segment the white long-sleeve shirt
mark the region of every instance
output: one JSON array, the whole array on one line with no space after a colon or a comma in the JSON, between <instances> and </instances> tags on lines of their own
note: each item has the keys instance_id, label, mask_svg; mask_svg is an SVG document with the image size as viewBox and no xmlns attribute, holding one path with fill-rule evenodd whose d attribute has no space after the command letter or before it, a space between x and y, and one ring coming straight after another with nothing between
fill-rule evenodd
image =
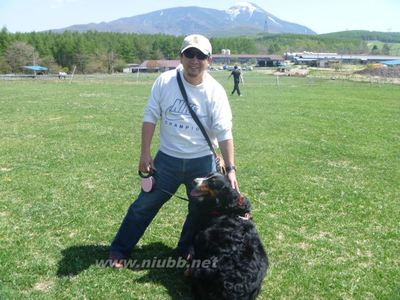
<instances>
[{"instance_id":1,"label":"white long-sleeve shirt","mask_svg":"<svg viewBox=\"0 0 400 300\"><path fill-rule=\"evenodd\" d=\"M152 89L144 115L144 122L156 123L160 120L160 150L170 156L187 159L201 157L212 153L202 133L191 116L184 99L179 88L176 75L177 70L171 70L161 74L154 83ZM182 69L180 70L182 79L190 102L193 109L202 123L215 148L219 147L217 142L232 139L232 113L226 93L223 87L210 75L207 72L203 81L200 85L192 85L185 80Z\"/></svg>"}]
</instances>

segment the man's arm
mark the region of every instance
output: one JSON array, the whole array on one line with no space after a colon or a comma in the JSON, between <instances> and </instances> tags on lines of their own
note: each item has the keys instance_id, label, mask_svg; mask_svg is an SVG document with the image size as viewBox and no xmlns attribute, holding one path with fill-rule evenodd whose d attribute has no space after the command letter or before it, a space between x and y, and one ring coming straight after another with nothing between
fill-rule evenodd
<instances>
[{"instance_id":1,"label":"man's arm","mask_svg":"<svg viewBox=\"0 0 400 300\"><path fill-rule=\"evenodd\" d=\"M226 167L234 166L234 144L232 139L230 139L219 142L219 145ZM236 176L236 170L232 170L227 174L233 188L235 188L239 193L239 185Z\"/></svg>"},{"instance_id":2,"label":"man's arm","mask_svg":"<svg viewBox=\"0 0 400 300\"><path fill-rule=\"evenodd\" d=\"M148 122L143 122L142 129L141 149L141 153L139 165L139 170L146 173L150 172L150 169L154 169L154 165L152 156L151 155L151 144L155 129L156 125L156 124Z\"/></svg>"}]
</instances>

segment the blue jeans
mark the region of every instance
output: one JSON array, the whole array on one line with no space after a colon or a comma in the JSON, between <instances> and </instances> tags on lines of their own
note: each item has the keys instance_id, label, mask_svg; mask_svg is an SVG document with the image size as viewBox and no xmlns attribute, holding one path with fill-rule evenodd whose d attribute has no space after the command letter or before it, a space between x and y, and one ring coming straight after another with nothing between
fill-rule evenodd
<instances>
[{"instance_id":1,"label":"blue jeans","mask_svg":"<svg viewBox=\"0 0 400 300\"><path fill-rule=\"evenodd\" d=\"M154 162L156 170L155 176L156 188L150 192L141 192L135 202L131 204L123 221L111 245L111 254L114 258L123 259L129 257L134 247L142 236L149 225L160 209L172 196L164 191L174 194L182 183L185 185L188 198L190 199L190 193L193 187L193 180L198 177L204 177L212 171L215 171L215 162L212 155L202 157L193 159L183 159L172 157L160 151L156 155ZM189 201L188 206L188 213L183 227L178 245L179 252L183 255L187 254L192 243L200 217L194 201Z\"/></svg>"}]
</instances>

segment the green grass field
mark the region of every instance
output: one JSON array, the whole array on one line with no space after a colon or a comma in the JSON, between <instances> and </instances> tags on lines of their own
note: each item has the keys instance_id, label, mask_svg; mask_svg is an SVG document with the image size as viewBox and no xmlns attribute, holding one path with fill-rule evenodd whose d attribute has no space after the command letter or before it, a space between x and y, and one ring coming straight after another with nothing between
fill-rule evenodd
<instances>
[{"instance_id":1,"label":"green grass field","mask_svg":"<svg viewBox=\"0 0 400 300\"><path fill-rule=\"evenodd\" d=\"M233 111L238 175L242 191L252 200L255 221L270 258L271 266L259 299L400 299L400 188L400 86L288 77L278 79L253 72L245 74L244 97L230 96ZM0 299L190 299L190 288L180 269L117 270L96 265L96 260L107 258L109 244L116 232L128 207L139 191L139 179L136 173L139 154L142 114L155 75L131 76L78 77L72 82L57 80L0 81ZM186 202L174 198L166 204L141 240L132 257L138 260L169 256L177 243L186 212ZM216 71L215 76L230 92L232 82L227 80L228 73Z\"/></svg>"}]
</instances>

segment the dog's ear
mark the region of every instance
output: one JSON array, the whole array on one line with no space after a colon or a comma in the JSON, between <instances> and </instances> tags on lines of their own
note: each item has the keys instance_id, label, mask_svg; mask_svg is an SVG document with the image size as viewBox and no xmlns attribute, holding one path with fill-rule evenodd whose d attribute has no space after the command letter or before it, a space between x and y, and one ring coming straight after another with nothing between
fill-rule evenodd
<instances>
[{"instance_id":1,"label":"dog's ear","mask_svg":"<svg viewBox=\"0 0 400 300\"><path fill-rule=\"evenodd\" d=\"M240 211L241 213L250 212L249 202L248 199L234 189L230 186L226 186L223 190L220 191L219 196L220 200L223 207L231 211Z\"/></svg>"}]
</instances>

